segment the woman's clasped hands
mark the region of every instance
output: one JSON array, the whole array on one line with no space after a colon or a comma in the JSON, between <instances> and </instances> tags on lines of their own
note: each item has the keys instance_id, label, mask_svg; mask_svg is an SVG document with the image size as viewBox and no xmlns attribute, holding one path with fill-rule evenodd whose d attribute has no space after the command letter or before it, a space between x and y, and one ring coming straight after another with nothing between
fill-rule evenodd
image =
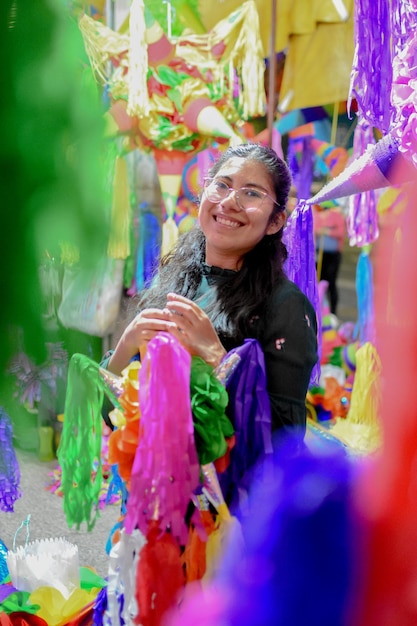
<instances>
[{"instance_id":1,"label":"woman's clasped hands","mask_svg":"<svg viewBox=\"0 0 417 626\"><path fill-rule=\"evenodd\" d=\"M168 293L166 307L162 309L153 308L145 309L135 317L126 328L113 355L109 364L109 369L115 373L120 373L126 363L139 353L144 354L148 342L160 332L170 332L192 356L198 356L212 366L217 367L226 352L210 320L204 311L192 301L182 296L172 293Z\"/></svg>"}]
</instances>

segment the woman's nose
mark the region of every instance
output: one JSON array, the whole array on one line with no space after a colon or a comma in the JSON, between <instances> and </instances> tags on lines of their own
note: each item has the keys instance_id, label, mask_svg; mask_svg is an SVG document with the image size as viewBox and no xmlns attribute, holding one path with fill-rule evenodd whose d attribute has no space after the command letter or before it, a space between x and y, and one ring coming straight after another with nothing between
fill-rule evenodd
<instances>
[{"instance_id":1,"label":"woman's nose","mask_svg":"<svg viewBox=\"0 0 417 626\"><path fill-rule=\"evenodd\" d=\"M221 206L225 206L232 207L236 210L240 211L242 210L238 202L237 197L237 190L233 189L230 189L228 194L220 203Z\"/></svg>"}]
</instances>

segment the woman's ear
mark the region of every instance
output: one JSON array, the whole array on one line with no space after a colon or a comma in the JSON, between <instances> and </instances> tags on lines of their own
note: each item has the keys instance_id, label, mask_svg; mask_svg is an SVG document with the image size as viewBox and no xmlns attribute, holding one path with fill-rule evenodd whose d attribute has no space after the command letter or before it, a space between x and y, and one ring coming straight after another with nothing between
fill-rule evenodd
<instances>
[{"instance_id":1,"label":"woman's ear","mask_svg":"<svg viewBox=\"0 0 417 626\"><path fill-rule=\"evenodd\" d=\"M272 222L271 222L267 228L266 233L268 235L276 234L278 232L282 229L284 225L286 220L286 216L285 211L281 211L275 215Z\"/></svg>"}]
</instances>

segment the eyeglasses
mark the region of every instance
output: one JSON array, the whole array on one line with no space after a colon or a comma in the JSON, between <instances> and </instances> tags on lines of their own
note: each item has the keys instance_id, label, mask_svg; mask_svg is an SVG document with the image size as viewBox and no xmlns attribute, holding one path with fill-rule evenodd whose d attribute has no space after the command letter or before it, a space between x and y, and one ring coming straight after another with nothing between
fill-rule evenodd
<instances>
[{"instance_id":1,"label":"eyeglasses","mask_svg":"<svg viewBox=\"0 0 417 626\"><path fill-rule=\"evenodd\" d=\"M204 190L206 197L209 201L214 203L223 201L231 195L231 193L234 193L237 204L241 210L254 209L259 209L266 196L275 204L280 205L269 194L259 189L247 187L242 187L238 189L235 189L229 186L224 182L220 180L210 178L206 178L204 181Z\"/></svg>"}]
</instances>

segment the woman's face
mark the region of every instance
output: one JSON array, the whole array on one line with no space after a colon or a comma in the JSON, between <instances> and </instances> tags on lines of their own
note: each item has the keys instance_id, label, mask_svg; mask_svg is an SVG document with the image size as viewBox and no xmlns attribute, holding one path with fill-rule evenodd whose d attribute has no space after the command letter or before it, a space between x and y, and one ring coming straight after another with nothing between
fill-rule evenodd
<instances>
[{"instance_id":1,"label":"woman's face","mask_svg":"<svg viewBox=\"0 0 417 626\"><path fill-rule=\"evenodd\" d=\"M213 202L208 199L205 191L203 191L199 211L199 221L206 238L206 262L210 265L216 265L225 269L239 269L245 254L255 247L258 242L267 234L277 233L282 227L285 221L284 212L279 212L271 224L270 219L274 206L275 195L270 176L262 163L254 160L249 160L239 157L233 157L225 163L217 173L214 178L222 188L225 185L236 190L243 187L267 193L271 198L265 197L259 207L241 209L237 203L234 192L220 202Z\"/></svg>"}]
</instances>

